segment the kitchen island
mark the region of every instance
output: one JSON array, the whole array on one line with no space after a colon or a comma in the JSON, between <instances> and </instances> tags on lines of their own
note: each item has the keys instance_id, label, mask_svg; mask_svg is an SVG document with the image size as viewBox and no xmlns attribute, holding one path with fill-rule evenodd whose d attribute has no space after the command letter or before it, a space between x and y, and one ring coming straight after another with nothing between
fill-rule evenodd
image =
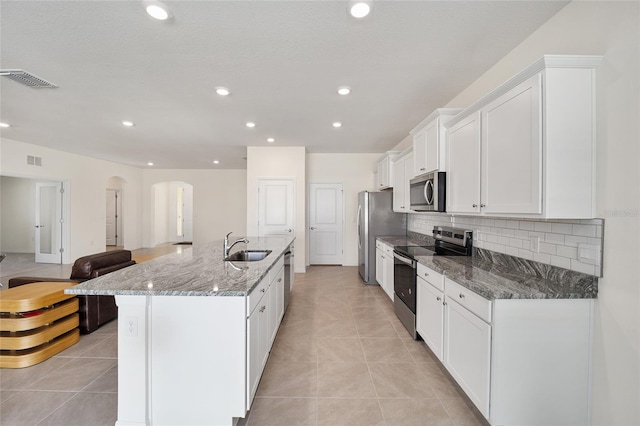
<instances>
[{"instance_id":1,"label":"kitchen island","mask_svg":"<svg viewBox=\"0 0 640 426\"><path fill-rule=\"evenodd\" d=\"M118 425L232 425L235 418L244 417L250 406L273 340L283 314L283 257L295 239L287 236L250 237L246 249L272 251L264 260L249 262L224 262L222 240L129 267L83 283L67 290L67 294L114 295L119 308L118 341Z\"/></svg>"}]
</instances>

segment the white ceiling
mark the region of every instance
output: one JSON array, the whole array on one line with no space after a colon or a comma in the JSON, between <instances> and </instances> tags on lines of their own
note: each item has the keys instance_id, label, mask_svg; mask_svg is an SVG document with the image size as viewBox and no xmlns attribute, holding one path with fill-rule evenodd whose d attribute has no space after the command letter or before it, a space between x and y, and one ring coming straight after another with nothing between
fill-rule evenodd
<instances>
[{"instance_id":1,"label":"white ceiling","mask_svg":"<svg viewBox=\"0 0 640 426\"><path fill-rule=\"evenodd\" d=\"M277 146L306 146L309 153L382 152L398 144L416 124L438 107L442 107L514 47L568 3L563 1L375 1L372 16L359 21L347 15L347 1L166 1L174 16L170 22L155 21L144 12L141 1L0 1L0 69L23 69L60 86L54 89L32 89L0 76L0 121L10 123L12 127L1 130L3 137L144 168L149 160L158 168L245 168L246 146L267 145L266 138L275 137ZM215 95L216 86L226 86L233 92L228 98ZM353 93L346 97L336 94L337 86L350 85ZM122 119L135 122L133 129L121 126ZM245 126L247 120L258 123L253 130ZM333 121L342 121L343 128L332 128Z\"/></svg>"}]
</instances>

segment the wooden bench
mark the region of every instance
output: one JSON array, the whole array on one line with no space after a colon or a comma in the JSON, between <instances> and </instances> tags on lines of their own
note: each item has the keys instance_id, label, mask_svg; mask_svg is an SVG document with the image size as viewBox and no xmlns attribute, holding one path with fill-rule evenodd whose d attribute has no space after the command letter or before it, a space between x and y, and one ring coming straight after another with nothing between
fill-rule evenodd
<instances>
[{"instance_id":1,"label":"wooden bench","mask_svg":"<svg viewBox=\"0 0 640 426\"><path fill-rule=\"evenodd\" d=\"M41 362L51 357L79 341L78 299L73 295L64 294L64 290L77 284L72 282L38 282L0 291L0 368L20 368L30 366Z\"/></svg>"}]
</instances>

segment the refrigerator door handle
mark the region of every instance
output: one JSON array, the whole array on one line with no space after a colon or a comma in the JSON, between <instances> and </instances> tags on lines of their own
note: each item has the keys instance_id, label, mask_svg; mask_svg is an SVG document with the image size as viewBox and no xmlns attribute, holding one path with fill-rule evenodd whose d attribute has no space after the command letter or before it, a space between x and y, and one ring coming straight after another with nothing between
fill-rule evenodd
<instances>
[{"instance_id":1,"label":"refrigerator door handle","mask_svg":"<svg viewBox=\"0 0 640 426\"><path fill-rule=\"evenodd\" d=\"M358 207L357 218L357 222L358 242L358 247L361 248L362 248L362 239L361 226L360 215L362 210L362 206L360 205Z\"/></svg>"}]
</instances>

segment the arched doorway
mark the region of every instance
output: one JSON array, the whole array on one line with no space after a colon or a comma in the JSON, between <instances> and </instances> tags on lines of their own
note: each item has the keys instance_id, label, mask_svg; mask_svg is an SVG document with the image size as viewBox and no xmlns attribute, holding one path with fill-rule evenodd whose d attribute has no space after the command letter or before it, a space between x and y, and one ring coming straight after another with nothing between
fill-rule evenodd
<instances>
[{"instance_id":1,"label":"arched doorway","mask_svg":"<svg viewBox=\"0 0 640 426\"><path fill-rule=\"evenodd\" d=\"M125 218L123 213L124 189L126 185L126 181L122 178L117 176L113 176L107 179L106 190L106 210L105 214L106 230L106 243L107 249L123 248L125 239L124 230L124 222Z\"/></svg>"},{"instance_id":2,"label":"arched doorway","mask_svg":"<svg viewBox=\"0 0 640 426\"><path fill-rule=\"evenodd\" d=\"M153 246L165 243L191 243L193 239L193 185L182 181L170 181L153 184L151 188L151 201L153 223L151 231L151 240Z\"/></svg>"}]
</instances>

